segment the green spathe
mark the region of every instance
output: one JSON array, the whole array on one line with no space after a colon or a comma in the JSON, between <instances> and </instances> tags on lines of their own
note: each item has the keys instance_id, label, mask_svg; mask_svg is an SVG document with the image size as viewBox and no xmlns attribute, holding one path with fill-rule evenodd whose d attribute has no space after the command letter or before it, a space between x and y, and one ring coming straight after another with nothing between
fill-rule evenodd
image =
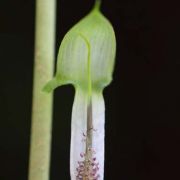
<instances>
[{"instance_id":1,"label":"green spathe","mask_svg":"<svg viewBox=\"0 0 180 180\"><path fill-rule=\"evenodd\" d=\"M111 82L114 65L116 47L116 43L114 31L110 23L102 14L99 9L100 5L100 1L96 0L95 6L91 12L71 29L65 36L60 46L58 57L56 74L54 78L45 86L44 91L50 92L60 85L71 84L75 87L75 97L73 105L71 127L71 140L70 163L71 180L89 180L93 179L102 180L104 179L104 136L105 112L104 101L102 93L103 89Z\"/></svg>"},{"instance_id":2,"label":"green spathe","mask_svg":"<svg viewBox=\"0 0 180 180\"><path fill-rule=\"evenodd\" d=\"M75 86L79 86L85 90L89 89L89 92L93 90L95 91L100 90L100 91L111 82L115 56L116 46L115 36L114 31L110 23L102 14L99 9L99 1L97 1L95 6L92 11L72 28L70 30L65 36L60 46L59 52L58 54L57 69L55 78L46 85L44 89L45 91L49 92L59 86L67 84L72 84Z\"/></svg>"}]
</instances>

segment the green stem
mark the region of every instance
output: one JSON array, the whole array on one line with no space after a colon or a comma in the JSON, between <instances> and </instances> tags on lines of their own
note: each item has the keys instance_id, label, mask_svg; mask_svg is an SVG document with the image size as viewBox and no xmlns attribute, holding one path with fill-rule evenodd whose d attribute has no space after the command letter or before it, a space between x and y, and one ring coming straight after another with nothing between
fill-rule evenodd
<instances>
[{"instance_id":1,"label":"green stem","mask_svg":"<svg viewBox=\"0 0 180 180\"><path fill-rule=\"evenodd\" d=\"M36 0L36 14L35 47L34 77L33 97L32 116L31 139L30 157L29 170L29 180L48 180L49 178L50 157L51 141L52 114L52 100L53 102L52 94L48 94L41 91L46 82L52 79L54 67L55 38L55 20L56 4L56 0Z\"/></svg>"},{"instance_id":2,"label":"green stem","mask_svg":"<svg viewBox=\"0 0 180 180\"><path fill-rule=\"evenodd\" d=\"M98 9L99 10L101 6L102 1L100 0L95 0L95 2L94 9Z\"/></svg>"}]
</instances>

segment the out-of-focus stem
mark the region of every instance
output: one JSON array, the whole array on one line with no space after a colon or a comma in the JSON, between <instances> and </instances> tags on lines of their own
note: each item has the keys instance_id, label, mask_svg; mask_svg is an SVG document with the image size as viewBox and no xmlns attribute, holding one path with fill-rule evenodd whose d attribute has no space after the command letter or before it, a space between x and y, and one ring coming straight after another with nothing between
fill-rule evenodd
<instances>
[{"instance_id":1,"label":"out-of-focus stem","mask_svg":"<svg viewBox=\"0 0 180 180\"><path fill-rule=\"evenodd\" d=\"M56 4L56 0L36 0L36 18L35 41L35 51L34 74L33 96L32 115L31 140L29 171L29 180L49 180L50 159L51 139L52 115L52 94L48 94L41 91L43 87L51 78L52 80L54 65L55 39L55 24Z\"/></svg>"}]
</instances>

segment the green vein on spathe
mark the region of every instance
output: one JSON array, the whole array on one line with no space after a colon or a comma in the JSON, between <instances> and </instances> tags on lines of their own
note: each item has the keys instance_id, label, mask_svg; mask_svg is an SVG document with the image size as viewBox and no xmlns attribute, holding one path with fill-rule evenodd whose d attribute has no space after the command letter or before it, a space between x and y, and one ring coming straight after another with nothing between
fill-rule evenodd
<instances>
[{"instance_id":1,"label":"green vein on spathe","mask_svg":"<svg viewBox=\"0 0 180 180\"><path fill-rule=\"evenodd\" d=\"M91 59L90 55L91 49L90 44L86 38L83 34L79 33L79 35L83 38L87 45L88 49L88 58L87 56L88 60L88 93L89 99L91 97L92 93L92 88L91 73Z\"/></svg>"}]
</instances>

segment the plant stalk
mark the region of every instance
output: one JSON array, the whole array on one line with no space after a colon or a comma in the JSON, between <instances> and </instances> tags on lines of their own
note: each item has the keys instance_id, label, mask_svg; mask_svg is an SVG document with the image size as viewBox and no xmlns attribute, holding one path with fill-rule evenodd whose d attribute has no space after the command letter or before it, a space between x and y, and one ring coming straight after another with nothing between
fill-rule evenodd
<instances>
[{"instance_id":1,"label":"plant stalk","mask_svg":"<svg viewBox=\"0 0 180 180\"><path fill-rule=\"evenodd\" d=\"M36 12L35 45L35 50L34 73L33 91L32 114L31 141L30 148L29 174L28 180L48 180L49 178L50 161L51 139L52 117L52 109L53 95L42 92L43 86L53 77L54 65L55 41L55 30L56 0L36 0Z\"/></svg>"}]
</instances>

